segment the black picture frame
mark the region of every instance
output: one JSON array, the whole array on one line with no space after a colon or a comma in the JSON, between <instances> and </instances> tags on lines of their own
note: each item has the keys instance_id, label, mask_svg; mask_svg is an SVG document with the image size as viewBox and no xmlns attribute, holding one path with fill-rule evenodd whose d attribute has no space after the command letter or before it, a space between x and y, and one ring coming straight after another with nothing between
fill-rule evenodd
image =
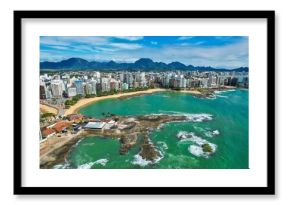
<instances>
[{"instance_id":1,"label":"black picture frame","mask_svg":"<svg viewBox=\"0 0 290 205\"><path fill-rule=\"evenodd\" d=\"M229 195L271 195L275 194L275 85L275 11L14 11L14 194L19 195L46 195L50 194L59 195L106 195L110 194L119 195L121 194L140 195L203 195L207 194L216 195L224 194ZM267 187L26 187L22 186L22 151L21 147L22 141L22 135L21 131L22 123L18 121L22 116L21 111L23 93L22 95L21 91L22 75L23 71L21 65L22 56L21 52L22 44L21 40L22 34L21 25L22 27L22 19L32 19L35 18L39 19L70 18L138 18L144 19L149 18L216 18L225 19L229 18L234 19L266 19L267 23L267 82L272 82L267 87Z\"/></svg>"}]
</instances>

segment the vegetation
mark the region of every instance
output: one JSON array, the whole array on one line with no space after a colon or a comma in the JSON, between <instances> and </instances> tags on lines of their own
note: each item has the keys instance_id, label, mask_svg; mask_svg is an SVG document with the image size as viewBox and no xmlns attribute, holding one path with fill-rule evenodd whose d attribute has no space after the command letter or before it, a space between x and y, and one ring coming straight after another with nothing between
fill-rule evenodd
<instances>
[{"instance_id":1,"label":"vegetation","mask_svg":"<svg viewBox=\"0 0 290 205\"><path fill-rule=\"evenodd\" d=\"M87 94L86 93L85 98L92 98L97 96L94 94Z\"/></svg>"},{"instance_id":2,"label":"vegetation","mask_svg":"<svg viewBox=\"0 0 290 205\"><path fill-rule=\"evenodd\" d=\"M207 152L212 153L213 151L212 147L208 144L203 144L202 146L203 152Z\"/></svg>"},{"instance_id":3,"label":"vegetation","mask_svg":"<svg viewBox=\"0 0 290 205\"><path fill-rule=\"evenodd\" d=\"M48 113L50 112L41 114L41 118L45 118L53 116L53 117L56 116L52 113Z\"/></svg>"},{"instance_id":4,"label":"vegetation","mask_svg":"<svg viewBox=\"0 0 290 205\"><path fill-rule=\"evenodd\" d=\"M66 100L65 103L66 106L70 106L76 104L82 97L82 95L77 95L71 98L73 99L70 100Z\"/></svg>"},{"instance_id":5,"label":"vegetation","mask_svg":"<svg viewBox=\"0 0 290 205\"><path fill-rule=\"evenodd\" d=\"M172 90L174 90L179 91L183 89L179 88L172 88Z\"/></svg>"}]
</instances>

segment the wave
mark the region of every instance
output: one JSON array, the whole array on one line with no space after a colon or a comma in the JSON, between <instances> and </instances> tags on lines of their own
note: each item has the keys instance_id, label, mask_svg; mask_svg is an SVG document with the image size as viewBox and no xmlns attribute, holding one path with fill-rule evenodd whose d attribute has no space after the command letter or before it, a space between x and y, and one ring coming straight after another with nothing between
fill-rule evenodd
<instances>
[{"instance_id":1,"label":"wave","mask_svg":"<svg viewBox=\"0 0 290 205\"><path fill-rule=\"evenodd\" d=\"M213 130L215 131L209 131L205 132L205 136L208 137L210 137L211 138L216 136L220 134L221 133L217 130Z\"/></svg>"},{"instance_id":2,"label":"wave","mask_svg":"<svg viewBox=\"0 0 290 205\"><path fill-rule=\"evenodd\" d=\"M188 149L190 153L194 155L195 156L199 157L204 156L204 153L202 147L194 145L190 145Z\"/></svg>"},{"instance_id":3,"label":"wave","mask_svg":"<svg viewBox=\"0 0 290 205\"><path fill-rule=\"evenodd\" d=\"M197 122L209 121L213 119L213 115L205 113L196 114L188 113L173 111L161 111L163 110L159 111L163 113L157 114L152 114L155 115L165 115L163 114L167 115L169 114L175 116L184 116L186 117L188 121Z\"/></svg>"},{"instance_id":4,"label":"wave","mask_svg":"<svg viewBox=\"0 0 290 205\"><path fill-rule=\"evenodd\" d=\"M210 152L205 152L201 146L194 145L190 145L188 149L191 154L195 156L200 157L209 158L212 153L214 153L216 150L216 145L212 144L213 143L208 143L211 148L214 151Z\"/></svg>"},{"instance_id":5,"label":"wave","mask_svg":"<svg viewBox=\"0 0 290 205\"><path fill-rule=\"evenodd\" d=\"M216 95L212 95L214 96L205 97L205 99L212 100L213 100L217 99Z\"/></svg>"},{"instance_id":6,"label":"wave","mask_svg":"<svg viewBox=\"0 0 290 205\"><path fill-rule=\"evenodd\" d=\"M186 116L188 120L195 122L198 122L209 121L213 119L213 116L209 114L205 114L204 113L200 114L188 114L184 116Z\"/></svg>"},{"instance_id":7,"label":"wave","mask_svg":"<svg viewBox=\"0 0 290 205\"><path fill-rule=\"evenodd\" d=\"M198 157L203 157L208 158L211 154L216 152L217 147L218 146L208 141L197 136L192 132L181 131L177 134L177 138L181 139L180 140L180 142L187 142L189 141L193 143L193 145L190 145L188 149L191 154ZM204 145L208 145L211 149L213 151L209 152L205 152L203 148Z\"/></svg>"},{"instance_id":8,"label":"wave","mask_svg":"<svg viewBox=\"0 0 290 205\"><path fill-rule=\"evenodd\" d=\"M146 166L150 164L152 164L152 162L148 160L143 159L141 155L138 154L134 156L134 161L133 159L132 164L142 166L142 167Z\"/></svg>"},{"instance_id":9,"label":"wave","mask_svg":"<svg viewBox=\"0 0 290 205\"><path fill-rule=\"evenodd\" d=\"M100 159L96 161L96 164L101 164L99 165L105 166L107 164L108 160L109 159Z\"/></svg>"},{"instance_id":10,"label":"wave","mask_svg":"<svg viewBox=\"0 0 290 205\"><path fill-rule=\"evenodd\" d=\"M214 135L219 135L221 133L217 130L215 130L211 133Z\"/></svg>"},{"instance_id":11,"label":"wave","mask_svg":"<svg viewBox=\"0 0 290 205\"><path fill-rule=\"evenodd\" d=\"M228 89L228 90L214 91L215 94L224 93L228 92L232 92L236 90L234 89Z\"/></svg>"},{"instance_id":12,"label":"wave","mask_svg":"<svg viewBox=\"0 0 290 205\"><path fill-rule=\"evenodd\" d=\"M135 165L140 165L138 166L144 167L148 165L156 164L157 163L162 159L164 158L164 155L160 152L162 151L159 151L160 157L159 157L152 161L150 160L143 159L141 155L140 154L136 154L134 157L133 161L131 163Z\"/></svg>"},{"instance_id":13,"label":"wave","mask_svg":"<svg viewBox=\"0 0 290 205\"><path fill-rule=\"evenodd\" d=\"M156 130L160 130L164 127L165 123L163 123L159 125L156 129Z\"/></svg>"},{"instance_id":14,"label":"wave","mask_svg":"<svg viewBox=\"0 0 290 205\"><path fill-rule=\"evenodd\" d=\"M53 169L69 169L70 168L70 164L66 162L63 164L58 164L53 166Z\"/></svg>"},{"instance_id":15,"label":"wave","mask_svg":"<svg viewBox=\"0 0 290 205\"><path fill-rule=\"evenodd\" d=\"M167 142L162 141L158 141L157 144L161 146L163 149L167 150L168 148L167 144L165 143Z\"/></svg>"},{"instance_id":16,"label":"wave","mask_svg":"<svg viewBox=\"0 0 290 205\"><path fill-rule=\"evenodd\" d=\"M89 162L78 166L77 168L80 169L89 169L96 164L101 164L99 165L105 166L107 164L108 160L109 159L100 159L94 162Z\"/></svg>"},{"instance_id":17,"label":"wave","mask_svg":"<svg viewBox=\"0 0 290 205\"><path fill-rule=\"evenodd\" d=\"M228 96L219 95L215 95L218 97L223 98L228 98Z\"/></svg>"},{"instance_id":18,"label":"wave","mask_svg":"<svg viewBox=\"0 0 290 205\"><path fill-rule=\"evenodd\" d=\"M86 163L78 166L77 169L89 169L96 163L92 162L88 162L90 163Z\"/></svg>"}]
</instances>

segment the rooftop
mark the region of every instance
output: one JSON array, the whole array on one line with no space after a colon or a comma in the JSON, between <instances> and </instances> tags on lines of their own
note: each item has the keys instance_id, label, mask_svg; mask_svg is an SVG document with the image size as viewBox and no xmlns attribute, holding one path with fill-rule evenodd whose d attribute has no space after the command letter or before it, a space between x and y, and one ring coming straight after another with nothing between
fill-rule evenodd
<instances>
[{"instance_id":1,"label":"rooftop","mask_svg":"<svg viewBox=\"0 0 290 205\"><path fill-rule=\"evenodd\" d=\"M55 133L55 131L51 128L47 128L43 130L42 129L42 134L45 138L46 137L51 134Z\"/></svg>"},{"instance_id":2,"label":"rooftop","mask_svg":"<svg viewBox=\"0 0 290 205\"><path fill-rule=\"evenodd\" d=\"M106 123L104 122L88 122L84 127L84 128L95 129L102 129Z\"/></svg>"},{"instance_id":3,"label":"rooftop","mask_svg":"<svg viewBox=\"0 0 290 205\"><path fill-rule=\"evenodd\" d=\"M71 123L66 121L60 121L56 123L53 128L56 132L61 132L61 131L69 126L70 126Z\"/></svg>"}]
</instances>

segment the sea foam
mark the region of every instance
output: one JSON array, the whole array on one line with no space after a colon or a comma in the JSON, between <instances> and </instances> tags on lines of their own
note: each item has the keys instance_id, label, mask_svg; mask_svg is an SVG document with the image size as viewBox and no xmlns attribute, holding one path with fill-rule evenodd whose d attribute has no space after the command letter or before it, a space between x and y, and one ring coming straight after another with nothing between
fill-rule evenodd
<instances>
[{"instance_id":1,"label":"sea foam","mask_svg":"<svg viewBox=\"0 0 290 205\"><path fill-rule=\"evenodd\" d=\"M213 130L215 131L209 131L205 132L205 136L208 137L213 138L211 137L215 137L221 133L217 130Z\"/></svg>"},{"instance_id":2,"label":"sea foam","mask_svg":"<svg viewBox=\"0 0 290 205\"><path fill-rule=\"evenodd\" d=\"M194 155L195 156L199 157L204 156L204 153L202 147L194 145L190 145L188 149L190 153Z\"/></svg>"},{"instance_id":3,"label":"sea foam","mask_svg":"<svg viewBox=\"0 0 290 205\"><path fill-rule=\"evenodd\" d=\"M53 169L69 169L69 163L65 162L64 164L58 164L53 166Z\"/></svg>"},{"instance_id":4,"label":"sea foam","mask_svg":"<svg viewBox=\"0 0 290 205\"><path fill-rule=\"evenodd\" d=\"M213 119L212 115L208 114L207 114L201 113L203 114L187 114L185 115L189 121L198 122L209 121Z\"/></svg>"},{"instance_id":5,"label":"sea foam","mask_svg":"<svg viewBox=\"0 0 290 205\"><path fill-rule=\"evenodd\" d=\"M219 95L215 95L218 97L223 98L228 98L228 96Z\"/></svg>"},{"instance_id":6,"label":"sea foam","mask_svg":"<svg viewBox=\"0 0 290 205\"><path fill-rule=\"evenodd\" d=\"M208 141L197 136L192 132L181 131L177 134L177 138L181 139L180 140L180 142L188 142L188 141L193 143L193 145L190 145L188 149L191 154L195 156L200 157L208 158L212 153L216 152L217 147L218 146L214 144L209 142ZM204 152L202 147L204 144L208 144L211 147L212 151L211 153L207 152Z\"/></svg>"},{"instance_id":7,"label":"sea foam","mask_svg":"<svg viewBox=\"0 0 290 205\"><path fill-rule=\"evenodd\" d=\"M157 143L159 146L160 144L162 149L167 150L168 148L167 144L165 143L167 142L162 141L158 141Z\"/></svg>"},{"instance_id":8,"label":"sea foam","mask_svg":"<svg viewBox=\"0 0 290 205\"><path fill-rule=\"evenodd\" d=\"M214 91L214 93L218 94L222 93L231 92L235 91L235 89L228 89L230 90L226 90Z\"/></svg>"},{"instance_id":9,"label":"sea foam","mask_svg":"<svg viewBox=\"0 0 290 205\"><path fill-rule=\"evenodd\" d=\"M132 160L132 164L142 166L140 167L145 167L145 166L154 164L158 163L162 158L163 160L164 154L163 156L162 152L159 151L160 157L159 157L152 161L141 158L143 157L140 154L136 154L134 157L133 162Z\"/></svg>"},{"instance_id":10,"label":"sea foam","mask_svg":"<svg viewBox=\"0 0 290 205\"><path fill-rule=\"evenodd\" d=\"M89 162L78 166L78 169L89 169L96 164L101 164L99 165L105 166L108 161L107 159L100 159L94 162Z\"/></svg>"},{"instance_id":11,"label":"sea foam","mask_svg":"<svg viewBox=\"0 0 290 205\"><path fill-rule=\"evenodd\" d=\"M211 133L214 135L219 135L221 133L217 130L215 130Z\"/></svg>"},{"instance_id":12,"label":"sea foam","mask_svg":"<svg viewBox=\"0 0 290 205\"><path fill-rule=\"evenodd\" d=\"M213 119L213 115L205 113L201 113L197 114L188 113L172 111L160 111L163 113L157 114L153 114L156 115L162 115L166 114L164 115L181 116L185 116L187 120L187 121L198 122L209 121Z\"/></svg>"},{"instance_id":13,"label":"sea foam","mask_svg":"<svg viewBox=\"0 0 290 205\"><path fill-rule=\"evenodd\" d=\"M96 164L101 164L99 165L105 166L107 164L108 160L106 159L100 159L96 161Z\"/></svg>"},{"instance_id":14,"label":"sea foam","mask_svg":"<svg viewBox=\"0 0 290 205\"><path fill-rule=\"evenodd\" d=\"M137 165L144 167L150 164L152 164L152 162L148 160L143 159L141 155L138 154L134 156L134 161L133 159L132 164Z\"/></svg>"}]
</instances>

